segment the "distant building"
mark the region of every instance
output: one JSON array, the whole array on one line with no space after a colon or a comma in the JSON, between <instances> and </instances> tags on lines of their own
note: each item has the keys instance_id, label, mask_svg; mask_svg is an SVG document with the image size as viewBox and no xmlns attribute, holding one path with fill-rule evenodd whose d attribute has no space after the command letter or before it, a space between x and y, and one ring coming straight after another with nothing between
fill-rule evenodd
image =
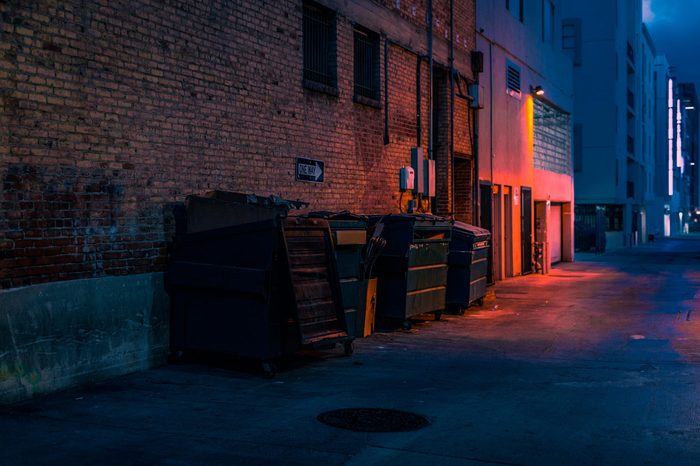
<instances>
[{"instance_id":1,"label":"distant building","mask_svg":"<svg viewBox=\"0 0 700 466\"><path fill-rule=\"evenodd\" d=\"M577 0L564 0L562 14L566 21L576 25L576 52L579 58L575 64L575 125L577 129L575 145L581 150L575 165L576 211L577 225L604 230L607 249L646 241L646 203L652 195L654 131L653 118L653 43L642 23L641 0L625 0L613 2L606 0L595 0L584 2Z\"/></svg>"},{"instance_id":2,"label":"distant building","mask_svg":"<svg viewBox=\"0 0 700 466\"><path fill-rule=\"evenodd\" d=\"M686 173L688 189L688 206L691 211L697 210L700 205L700 184L699 173L700 166L699 139L699 118L698 97L696 91L695 84L691 83L681 83L678 85L679 91L679 96L685 118L684 131L685 129L684 148L687 163L686 166Z\"/></svg>"},{"instance_id":3,"label":"distant building","mask_svg":"<svg viewBox=\"0 0 700 466\"><path fill-rule=\"evenodd\" d=\"M649 203L649 233L658 236L669 236L687 233L697 217L695 213L698 198L697 177L698 135L697 95L693 84L678 83L674 70L668 63L666 57L661 55L655 58L656 130L656 169L654 185L654 200Z\"/></svg>"},{"instance_id":4,"label":"distant building","mask_svg":"<svg viewBox=\"0 0 700 466\"><path fill-rule=\"evenodd\" d=\"M479 115L479 149L478 168L480 225L493 229L494 273L497 279L533 272L533 243L544 246L544 257L537 262L547 270L551 263L573 260L573 232L572 119L573 103L572 58L562 48L572 47L580 30L568 23L562 36L561 1L496 2L489 0L478 0L477 5L477 47L484 55L484 73L479 77L483 93L484 108Z\"/></svg>"}]
</instances>

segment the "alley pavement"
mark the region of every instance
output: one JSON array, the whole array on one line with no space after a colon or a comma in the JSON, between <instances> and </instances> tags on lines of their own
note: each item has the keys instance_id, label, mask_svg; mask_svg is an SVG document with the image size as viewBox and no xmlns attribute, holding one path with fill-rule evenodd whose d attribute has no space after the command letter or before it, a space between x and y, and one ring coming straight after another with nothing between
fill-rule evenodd
<instances>
[{"instance_id":1,"label":"alley pavement","mask_svg":"<svg viewBox=\"0 0 700 466\"><path fill-rule=\"evenodd\" d=\"M243 363L222 360L165 366L0 409L0 465L29 464L114 465L151 464L430 465L567 465L571 464L700 465L700 236L667 240L597 256L591 254L577 255L577 262L555 266L549 276L531 275L500 282L482 307L472 307L462 316L445 316L438 323L427 317L408 331L383 332L356 342L354 356L344 357L341 350L303 353L283 363L275 379L263 379ZM396 408L425 415L431 423L421 430L399 433L360 433L329 427L316 420L321 411L352 407Z\"/></svg>"}]
</instances>

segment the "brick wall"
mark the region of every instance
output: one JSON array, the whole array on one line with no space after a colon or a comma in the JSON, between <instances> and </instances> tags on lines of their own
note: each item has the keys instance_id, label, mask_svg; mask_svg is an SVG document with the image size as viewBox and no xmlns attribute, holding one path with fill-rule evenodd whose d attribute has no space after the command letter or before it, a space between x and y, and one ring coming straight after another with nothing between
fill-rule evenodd
<instances>
[{"instance_id":1,"label":"brick wall","mask_svg":"<svg viewBox=\"0 0 700 466\"><path fill-rule=\"evenodd\" d=\"M186 195L216 189L272 194L309 201L312 209L346 209L365 212L397 212L406 201L398 191L398 167L410 163L410 148L417 144L417 109L422 109L422 146L428 147L428 68L421 62L421 107L416 102L418 56L399 45L389 45L389 144L384 145L384 39L381 45L381 108L353 103L353 19L340 15L337 21L338 97L309 90L302 87L302 2L295 0L241 2L180 0L151 1L11 0L0 3L0 287L5 288L56 280L161 270L165 262L165 246L173 227L168 205L182 201ZM462 52L474 49L474 2L455 2L457 46ZM398 11L406 22L425 27L425 2L385 1L387 21L395 21ZM302 156L326 161L325 182L319 185L294 180L295 158ZM448 27L448 1L435 1L435 34L444 37Z\"/></svg>"}]
</instances>

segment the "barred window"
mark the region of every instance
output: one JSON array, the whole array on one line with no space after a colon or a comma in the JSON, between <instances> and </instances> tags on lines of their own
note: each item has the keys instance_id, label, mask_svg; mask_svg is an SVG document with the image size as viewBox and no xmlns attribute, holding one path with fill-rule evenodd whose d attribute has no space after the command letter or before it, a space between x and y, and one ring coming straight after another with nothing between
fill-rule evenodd
<instances>
[{"instance_id":1,"label":"barred window","mask_svg":"<svg viewBox=\"0 0 700 466\"><path fill-rule=\"evenodd\" d=\"M363 97L375 100L379 99L380 80L379 49L379 36L375 33L360 27L356 27L354 31L354 92L356 97Z\"/></svg>"},{"instance_id":2,"label":"barred window","mask_svg":"<svg viewBox=\"0 0 700 466\"><path fill-rule=\"evenodd\" d=\"M334 12L312 2L304 2L303 13L303 56L304 62L303 66L304 80L305 85L319 84L323 87L337 88L336 63L336 24Z\"/></svg>"}]
</instances>

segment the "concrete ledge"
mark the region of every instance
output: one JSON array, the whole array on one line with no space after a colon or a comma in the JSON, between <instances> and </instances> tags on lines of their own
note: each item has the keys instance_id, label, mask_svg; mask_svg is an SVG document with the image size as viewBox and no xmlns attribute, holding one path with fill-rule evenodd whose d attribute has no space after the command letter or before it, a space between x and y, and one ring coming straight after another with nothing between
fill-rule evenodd
<instances>
[{"instance_id":1,"label":"concrete ledge","mask_svg":"<svg viewBox=\"0 0 700 466\"><path fill-rule=\"evenodd\" d=\"M164 289L162 272L118 277L105 277L44 284L8 290L0 292L0 405L30 398L35 395L72 387L162 364L167 354L169 331L169 303Z\"/></svg>"}]
</instances>

